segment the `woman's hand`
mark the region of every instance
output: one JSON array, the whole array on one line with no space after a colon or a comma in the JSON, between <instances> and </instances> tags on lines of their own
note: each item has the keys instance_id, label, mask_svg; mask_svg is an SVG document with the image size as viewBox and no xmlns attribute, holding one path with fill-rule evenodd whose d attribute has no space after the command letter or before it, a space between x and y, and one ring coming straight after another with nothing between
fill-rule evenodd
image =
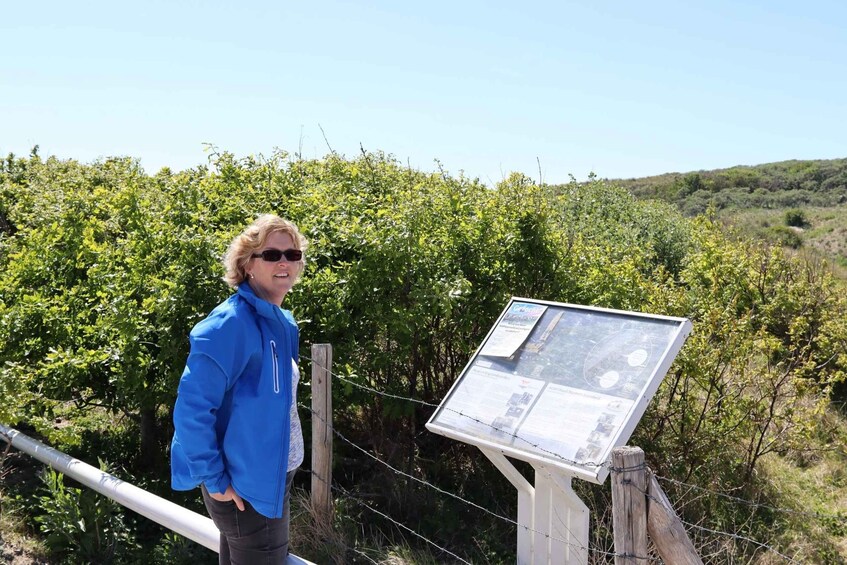
<instances>
[{"instance_id":1,"label":"woman's hand","mask_svg":"<svg viewBox=\"0 0 847 565\"><path fill-rule=\"evenodd\" d=\"M235 492L231 485L229 485L224 493L213 493L209 492L209 496L216 500L220 502L233 501L238 509L241 511L245 510L243 501L241 497Z\"/></svg>"}]
</instances>

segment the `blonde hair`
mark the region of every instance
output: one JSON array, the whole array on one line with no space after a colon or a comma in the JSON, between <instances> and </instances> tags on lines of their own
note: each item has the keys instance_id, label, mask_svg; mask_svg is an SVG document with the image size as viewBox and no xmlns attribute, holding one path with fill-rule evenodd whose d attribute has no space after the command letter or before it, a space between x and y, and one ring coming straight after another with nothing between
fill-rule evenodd
<instances>
[{"instance_id":1,"label":"blonde hair","mask_svg":"<svg viewBox=\"0 0 847 565\"><path fill-rule=\"evenodd\" d=\"M264 214L259 217L232 240L223 259L223 264L226 270L224 278L228 285L234 288L247 279L246 267L254 252L261 248L272 233L279 232L289 235L294 243L294 248L300 250L304 253L304 257L298 262L300 266L295 282L299 279L305 265L305 251L308 245L306 238L301 234L296 225L289 221L272 214Z\"/></svg>"}]
</instances>

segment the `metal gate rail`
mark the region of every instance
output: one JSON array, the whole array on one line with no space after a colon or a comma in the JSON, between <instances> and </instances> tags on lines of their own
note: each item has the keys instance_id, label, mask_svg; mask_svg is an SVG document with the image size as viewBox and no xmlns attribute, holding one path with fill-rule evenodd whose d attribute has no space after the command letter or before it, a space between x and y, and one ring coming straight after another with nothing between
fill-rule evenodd
<instances>
[{"instance_id":1,"label":"metal gate rail","mask_svg":"<svg viewBox=\"0 0 847 565\"><path fill-rule=\"evenodd\" d=\"M151 520L212 550L217 553L219 549L219 532L210 518L194 512L124 481L114 476L33 439L18 431L0 424L0 438L19 450L50 466L69 477ZM288 555L287 565L315 565L293 555Z\"/></svg>"}]
</instances>

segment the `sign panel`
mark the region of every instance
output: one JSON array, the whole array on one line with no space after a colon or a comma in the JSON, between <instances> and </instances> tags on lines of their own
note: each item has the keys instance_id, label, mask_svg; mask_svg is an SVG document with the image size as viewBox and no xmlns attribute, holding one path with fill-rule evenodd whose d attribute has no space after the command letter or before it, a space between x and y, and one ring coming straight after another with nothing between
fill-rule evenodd
<instances>
[{"instance_id":1,"label":"sign panel","mask_svg":"<svg viewBox=\"0 0 847 565\"><path fill-rule=\"evenodd\" d=\"M562 468L579 477L599 483L608 475L607 461L613 448L626 443L689 332L692 324L686 319L518 298L512 298L492 329L427 424L431 431L479 446L498 449L511 457Z\"/></svg>"}]
</instances>

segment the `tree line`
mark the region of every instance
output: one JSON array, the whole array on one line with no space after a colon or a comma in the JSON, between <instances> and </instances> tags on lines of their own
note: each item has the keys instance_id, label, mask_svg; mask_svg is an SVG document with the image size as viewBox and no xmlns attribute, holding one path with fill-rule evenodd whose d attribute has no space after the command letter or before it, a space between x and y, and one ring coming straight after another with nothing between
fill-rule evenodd
<instances>
[{"instance_id":1,"label":"tree line","mask_svg":"<svg viewBox=\"0 0 847 565\"><path fill-rule=\"evenodd\" d=\"M847 203L847 159L826 160L794 160L751 166L738 166L725 169L695 171L684 173L672 173L635 179L622 179L614 182L625 187L640 198L654 198L674 203L688 216L704 213L711 206L717 209L782 208L809 206L829 207Z\"/></svg>"}]
</instances>

